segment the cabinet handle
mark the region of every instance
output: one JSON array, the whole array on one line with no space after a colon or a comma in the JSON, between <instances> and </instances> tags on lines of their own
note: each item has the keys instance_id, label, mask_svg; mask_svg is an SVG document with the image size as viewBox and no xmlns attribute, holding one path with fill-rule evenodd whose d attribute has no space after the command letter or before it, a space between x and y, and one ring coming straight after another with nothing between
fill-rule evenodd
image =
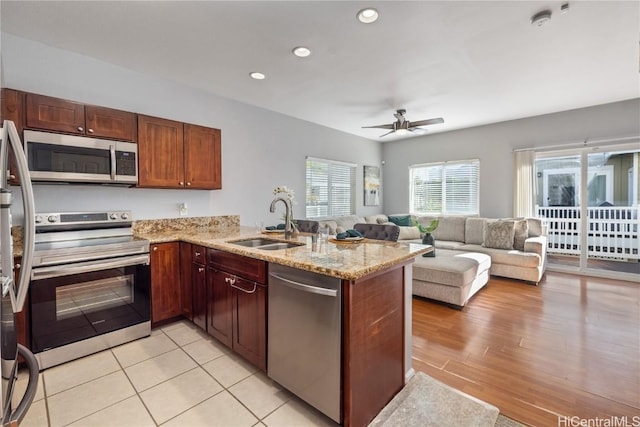
<instances>
[{"instance_id":1,"label":"cabinet handle","mask_svg":"<svg viewBox=\"0 0 640 427\"><path fill-rule=\"evenodd\" d=\"M255 281L253 284L253 289L250 291L248 291L240 287L236 286L235 286L232 282L231 287L241 291L248 294L252 294L256 292L257 288L257 284Z\"/></svg>"},{"instance_id":2,"label":"cabinet handle","mask_svg":"<svg viewBox=\"0 0 640 427\"><path fill-rule=\"evenodd\" d=\"M187 182L187 186L191 186L191 183L189 182Z\"/></svg>"},{"instance_id":3,"label":"cabinet handle","mask_svg":"<svg viewBox=\"0 0 640 427\"><path fill-rule=\"evenodd\" d=\"M90 128L86 131L89 133L94 133L94 130Z\"/></svg>"},{"instance_id":4,"label":"cabinet handle","mask_svg":"<svg viewBox=\"0 0 640 427\"><path fill-rule=\"evenodd\" d=\"M199 273L204 272L205 269L203 267L199 267L198 270Z\"/></svg>"},{"instance_id":5,"label":"cabinet handle","mask_svg":"<svg viewBox=\"0 0 640 427\"><path fill-rule=\"evenodd\" d=\"M16 175L12 174L10 174L9 177L11 180L15 180L16 179Z\"/></svg>"},{"instance_id":6,"label":"cabinet handle","mask_svg":"<svg viewBox=\"0 0 640 427\"><path fill-rule=\"evenodd\" d=\"M157 245L156 247L155 245L153 248L153 251L157 251L158 249Z\"/></svg>"},{"instance_id":7,"label":"cabinet handle","mask_svg":"<svg viewBox=\"0 0 640 427\"><path fill-rule=\"evenodd\" d=\"M236 277L230 278L232 277L225 277L225 282L229 283L233 286L234 285L236 281Z\"/></svg>"},{"instance_id":8,"label":"cabinet handle","mask_svg":"<svg viewBox=\"0 0 640 427\"><path fill-rule=\"evenodd\" d=\"M195 254L196 258L197 257L201 256L201 253L196 251Z\"/></svg>"},{"instance_id":9,"label":"cabinet handle","mask_svg":"<svg viewBox=\"0 0 640 427\"><path fill-rule=\"evenodd\" d=\"M18 263L14 265L14 269L19 269L21 268L21 264L19 263Z\"/></svg>"},{"instance_id":10,"label":"cabinet handle","mask_svg":"<svg viewBox=\"0 0 640 427\"><path fill-rule=\"evenodd\" d=\"M76 129L80 132L83 132L84 130L84 128L80 126Z\"/></svg>"},{"instance_id":11,"label":"cabinet handle","mask_svg":"<svg viewBox=\"0 0 640 427\"><path fill-rule=\"evenodd\" d=\"M182 181L180 181L179 184L180 186L184 186L184 182Z\"/></svg>"}]
</instances>

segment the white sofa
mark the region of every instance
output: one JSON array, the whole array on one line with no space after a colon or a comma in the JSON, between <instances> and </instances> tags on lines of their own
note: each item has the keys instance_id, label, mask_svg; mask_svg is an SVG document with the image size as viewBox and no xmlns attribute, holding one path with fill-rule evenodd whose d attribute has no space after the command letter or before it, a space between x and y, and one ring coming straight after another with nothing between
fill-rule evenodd
<instances>
[{"instance_id":1,"label":"white sofa","mask_svg":"<svg viewBox=\"0 0 640 427\"><path fill-rule=\"evenodd\" d=\"M438 228L432 234L435 240L436 256L438 249L448 249L456 251L481 253L489 255L491 259L490 275L512 278L538 284L544 273L546 265L546 255L547 241L544 228L540 219L530 218L516 220L498 220L475 217L453 216L434 217L424 216L412 216L411 220L417 219L422 225L426 226L437 217L440 221ZM331 234L347 229L352 228L354 224L361 222L370 223L384 223L389 222L389 216L385 215L363 216L352 215L328 218L320 221L320 227L328 226ZM512 221L517 225L520 232L518 238L514 235L514 243L519 249L502 245L496 245L491 233L495 228L499 228L501 224L496 224L497 220L502 222L504 226L506 221ZM418 228L414 226L401 226L399 242L420 242L421 238ZM404 215L391 215L397 218Z\"/></svg>"}]
</instances>

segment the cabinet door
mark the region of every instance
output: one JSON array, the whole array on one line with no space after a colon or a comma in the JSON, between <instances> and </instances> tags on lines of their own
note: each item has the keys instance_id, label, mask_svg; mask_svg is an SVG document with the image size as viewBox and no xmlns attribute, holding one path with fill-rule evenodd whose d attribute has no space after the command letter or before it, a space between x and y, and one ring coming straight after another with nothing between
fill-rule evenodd
<instances>
[{"instance_id":1,"label":"cabinet door","mask_svg":"<svg viewBox=\"0 0 640 427\"><path fill-rule=\"evenodd\" d=\"M257 367L264 371L266 370L266 298L267 288L262 285L239 278L233 284L233 349L242 356Z\"/></svg>"},{"instance_id":2,"label":"cabinet door","mask_svg":"<svg viewBox=\"0 0 640 427\"><path fill-rule=\"evenodd\" d=\"M22 135L24 124L24 93L11 89L2 88L0 94L0 106L1 121L10 120L14 122L19 135ZM15 158L11 146L9 149L9 184L14 185L20 185L19 178L16 173L17 169Z\"/></svg>"},{"instance_id":3,"label":"cabinet door","mask_svg":"<svg viewBox=\"0 0 640 427\"><path fill-rule=\"evenodd\" d=\"M136 117L134 113L96 106L85 105L86 131L87 135L103 138L115 139L125 141L136 141Z\"/></svg>"},{"instance_id":4,"label":"cabinet door","mask_svg":"<svg viewBox=\"0 0 640 427\"><path fill-rule=\"evenodd\" d=\"M139 187L172 188L184 188L183 132L183 123L164 119L138 115L138 139Z\"/></svg>"},{"instance_id":5,"label":"cabinet door","mask_svg":"<svg viewBox=\"0 0 640 427\"><path fill-rule=\"evenodd\" d=\"M39 129L56 131L77 134L84 134L85 118L84 105L76 102L40 95L28 93L26 96L26 127Z\"/></svg>"},{"instance_id":6,"label":"cabinet door","mask_svg":"<svg viewBox=\"0 0 640 427\"><path fill-rule=\"evenodd\" d=\"M187 188L200 189L221 189L221 151L220 130L189 124L184 124L184 145L185 175Z\"/></svg>"},{"instance_id":7,"label":"cabinet door","mask_svg":"<svg viewBox=\"0 0 640 427\"><path fill-rule=\"evenodd\" d=\"M232 347L232 290L229 284L229 280L232 276L214 269L208 268L206 276L208 300L207 325L207 332L214 337L229 347Z\"/></svg>"},{"instance_id":8,"label":"cabinet door","mask_svg":"<svg viewBox=\"0 0 640 427\"><path fill-rule=\"evenodd\" d=\"M192 271L192 260L191 256L192 246L190 243L180 242L179 246L180 250L180 260L181 282L181 307L182 315L193 322L193 294Z\"/></svg>"},{"instance_id":9,"label":"cabinet door","mask_svg":"<svg viewBox=\"0 0 640 427\"><path fill-rule=\"evenodd\" d=\"M152 322L157 322L175 317L181 314L180 260L179 245L178 241L169 243L153 244L151 251L151 277L152 307Z\"/></svg>"},{"instance_id":10,"label":"cabinet door","mask_svg":"<svg viewBox=\"0 0 640 427\"><path fill-rule=\"evenodd\" d=\"M193 263L191 266L192 271L191 275L192 279L193 293L193 323L200 327L201 329L206 330L207 328L207 291L206 269L203 264Z\"/></svg>"}]
</instances>

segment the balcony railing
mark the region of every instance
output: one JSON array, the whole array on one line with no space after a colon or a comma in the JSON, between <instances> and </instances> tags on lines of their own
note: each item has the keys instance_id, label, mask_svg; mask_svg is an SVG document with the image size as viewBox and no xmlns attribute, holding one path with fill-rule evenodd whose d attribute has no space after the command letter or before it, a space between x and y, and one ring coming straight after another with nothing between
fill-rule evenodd
<instances>
[{"instance_id":1,"label":"balcony railing","mask_svg":"<svg viewBox=\"0 0 640 427\"><path fill-rule=\"evenodd\" d=\"M617 206L605 207L587 207L588 216L587 235L588 256L592 258L603 258L623 260L640 260L640 226L639 217L640 205L628 207ZM581 251L580 226L581 216L579 207L543 207L537 206L537 216L546 221L548 240L548 252L552 254L571 255L580 255Z\"/></svg>"}]
</instances>

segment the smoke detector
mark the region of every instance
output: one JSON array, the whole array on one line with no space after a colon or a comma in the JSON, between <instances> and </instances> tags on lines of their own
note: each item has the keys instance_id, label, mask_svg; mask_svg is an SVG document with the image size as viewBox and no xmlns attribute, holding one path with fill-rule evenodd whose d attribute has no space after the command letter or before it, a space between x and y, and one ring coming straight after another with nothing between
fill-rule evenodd
<instances>
[{"instance_id":1,"label":"smoke detector","mask_svg":"<svg viewBox=\"0 0 640 427\"><path fill-rule=\"evenodd\" d=\"M547 23L551 18L552 14L550 10L546 10L539 12L532 17L531 20L531 24L540 27Z\"/></svg>"}]
</instances>

